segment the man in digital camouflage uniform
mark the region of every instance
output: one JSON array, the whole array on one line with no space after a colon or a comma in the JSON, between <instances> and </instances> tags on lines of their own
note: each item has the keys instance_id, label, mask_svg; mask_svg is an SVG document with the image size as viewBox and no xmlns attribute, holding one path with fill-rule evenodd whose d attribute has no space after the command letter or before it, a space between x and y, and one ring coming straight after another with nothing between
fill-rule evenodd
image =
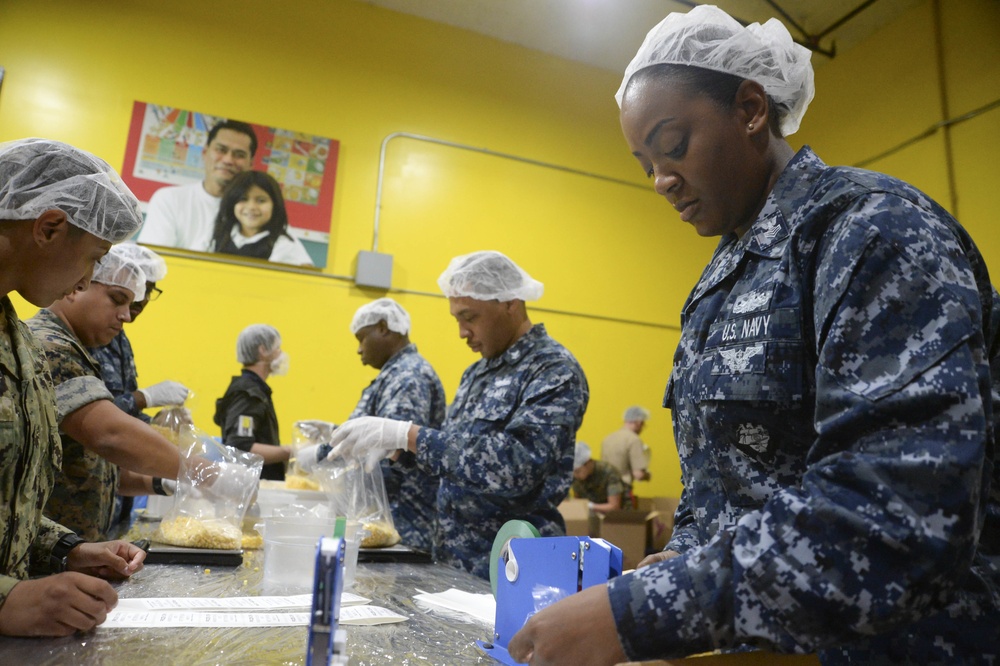
<instances>
[{"instance_id":1,"label":"man in digital camouflage uniform","mask_svg":"<svg viewBox=\"0 0 1000 666\"><path fill-rule=\"evenodd\" d=\"M438 375L409 339L411 324L409 314L392 299L382 297L357 309L351 324L351 331L358 340L358 350L362 363L378 369L380 373L365 390L349 418L374 416L411 422L416 425L438 429L444 423L446 408L445 392ZM394 460L381 461L394 523L404 544L427 551L432 552L439 479L420 468L413 453L405 450Z\"/></svg>"},{"instance_id":2,"label":"man in digital camouflage uniform","mask_svg":"<svg viewBox=\"0 0 1000 666\"><path fill-rule=\"evenodd\" d=\"M489 251L456 257L438 280L468 347L484 357L466 369L441 430L375 417L364 417L345 423L333 434L334 455L363 457L371 467L381 458L407 449L416 454L418 465L442 479L438 497L438 525L434 542L436 559L488 579L490 551L497 533L507 520L518 519L532 523L543 536L565 535L565 524L556 506L567 496L572 477L575 434L581 424L590 394L584 373L572 354L548 335L543 324L531 325L524 303L541 297L543 287L503 254Z\"/></svg>"},{"instance_id":3,"label":"man in digital camouflage uniform","mask_svg":"<svg viewBox=\"0 0 1000 666\"><path fill-rule=\"evenodd\" d=\"M918 190L884 174L826 165L806 146L795 152L782 137L795 131L813 92L809 55L776 20L746 28L714 6L700 6L686 14L672 14L649 33L619 90L622 129L630 149L664 195L701 234L723 236L683 309L681 335L664 401L672 413L684 485L673 534L665 550L637 570L559 601L533 615L508 645L513 658L534 663L612 663L752 647L782 652L816 652L822 664L1000 664L1000 466L995 466L998 395L1000 359L1000 298L991 286L982 256L956 219ZM711 97L718 70L735 78L731 103ZM712 169L713 159L732 171Z\"/></svg>"},{"instance_id":4,"label":"man in digital camouflage uniform","mask_svg":"<svg viewBox=\"0 0 1000 666\"><path fill-rule=\"evenodd\" d=\"M164 486L162 476L172 482L178 474L180 458L178 448L143 422L126 414L116 406L100 375L100 367L85 348L107 344L130 319L130 304L144 295L145 274L115 246L96 266L90 288L72 293L40 311L26 323L45 351L55 388L57 418L62 432L63 462L45 509L46 514L90 540L106 537L115 521L115 495L169 494L173 488Z\"/></svg>"},{"instance_id":5,"label":"man in digital camouflage uniform","mask_svg":"<svg viewBox=\"0 0 1000 666\"><path fill-rule=\"evenodd\" d=\"M124 578L141 569L145 553L127 542L86 543L68 529L41 515L62 460L53 392L43 353L23 322L18 319L8 295L13 290L35 306L43 306L88 283L95 262L116 242L134 233L142 220L137 201L107 163L93 156L63 143L36 138L0 144L0 498L0 634L18 636L67 635L99 626L118 599L113 587L99 578Z\"/></svg>"}]
</instances>

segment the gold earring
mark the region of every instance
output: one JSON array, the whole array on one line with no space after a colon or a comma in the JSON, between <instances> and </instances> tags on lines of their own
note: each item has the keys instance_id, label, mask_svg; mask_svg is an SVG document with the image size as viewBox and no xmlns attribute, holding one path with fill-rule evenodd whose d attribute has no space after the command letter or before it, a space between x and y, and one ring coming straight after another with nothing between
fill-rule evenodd
<instances>
[{"instance_id":1,"label":"gold earring","mask_svg":"<svg viewBox=\"0 0 1000 666\"><path fill-rule=\"evenodd\" d=\"M749 123L748 126L748 131L753 131L754 129L754 125L753 123Z\"/></svg>"}]
</instances>

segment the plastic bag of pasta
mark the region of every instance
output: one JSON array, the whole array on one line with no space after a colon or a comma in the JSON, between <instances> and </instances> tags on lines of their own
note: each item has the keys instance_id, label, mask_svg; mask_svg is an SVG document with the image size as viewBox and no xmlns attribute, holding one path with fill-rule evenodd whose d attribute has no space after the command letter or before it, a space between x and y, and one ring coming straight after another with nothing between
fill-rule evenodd
<instances>
[{"instance_id":1,"label":"plastic bag of pasta","mask_svg":"<svg viewBox=\"0 0 1000 666\"><path fill-rule=\"evenodd\" d=\"M178 546L217 549L240 549L242 540L242 524L245 513L256 495L264 458L226 446L203 433L199 433L193 445L182 456L174 505L165 515L154 537L155 541Z\"/></svg>"},{"instance_id":2,"label":"plastic bag of pasta","mask_svg":"<svg viewBox=\"0 0 1000 666\"><path fill-rule=\"evenodd\" d=\"M329 443L333 433L338 426L334 423L318 420L300 420L293 423L292 438L292 444L295 450L293 459L286 473L285 486L290 489L305 490L320 490L319 480L313 473L316 461L311 459L308 464L301 464L306 461L300 461L298 453L305 448Z\"/></svg>"},{"instance_id":3,"label":"plastic bag of pasta","mask_svg":"<svg viewBox=\"0 0 1000 666\"><path fill-rule=\"evenodd\" d=\"M361 461L340 458L326 461L315 473L320 477L322 487L330 497L333 507L350 521L356 521L358 525L357 534L361 548L378 548L392 546L400 542L400 536L394 525L388 498L380 468L376 467L372 472L366 472Z\"/></svg>"},{"instance_id":4,"label":"plastic bag of pasta","mask_svg":"<svg viewBox=\"0 0 1000 666\"><path fill-rule=\"evenodd\" d=\"M186 450L196 441L198 434L194 426L190 410L183 406L174 406L160 410L151 420L150 426L170 441L179 447Z\"/></svg>"}]
</instances>

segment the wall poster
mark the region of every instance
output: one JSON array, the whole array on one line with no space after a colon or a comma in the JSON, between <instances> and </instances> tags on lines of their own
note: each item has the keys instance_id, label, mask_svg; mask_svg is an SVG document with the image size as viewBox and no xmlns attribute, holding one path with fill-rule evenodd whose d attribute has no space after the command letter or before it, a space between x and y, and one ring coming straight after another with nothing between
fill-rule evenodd
<instances>
[{"instance_id":1,"label":"wall poster","mask_svg":"<svg viewBox=\"0 0 1000 666\"><path fill-rule=\"evenodd\" d=\"M137 237L139 242L201 252L225 253L289 264L325 268L328 254L339 141L292 130L238 121L196 111L136 101L133 110L121 176L142 203L145 221ZM207 144L210 129L224 122L211 146ZM256 140L256 151L250 156L251 130Z\"/></svg>"}]
</instances>

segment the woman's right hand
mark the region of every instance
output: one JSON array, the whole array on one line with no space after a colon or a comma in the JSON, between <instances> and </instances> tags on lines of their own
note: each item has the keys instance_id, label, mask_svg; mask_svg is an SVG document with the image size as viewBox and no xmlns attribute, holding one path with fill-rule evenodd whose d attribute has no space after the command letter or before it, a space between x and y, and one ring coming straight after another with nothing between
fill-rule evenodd
<instances>
[{"instance_id":1,"label":"woman's right hand","mask_svg":"<svg viewBox=\"0 0 1000 666\"><path fill-rule=\"evenodd\" d=\"M640 568L671 559L680 555L679 553L671 550L666 550L646 556L645 558L638 563L637 568Z\"/></svg>"}]
</instances>

